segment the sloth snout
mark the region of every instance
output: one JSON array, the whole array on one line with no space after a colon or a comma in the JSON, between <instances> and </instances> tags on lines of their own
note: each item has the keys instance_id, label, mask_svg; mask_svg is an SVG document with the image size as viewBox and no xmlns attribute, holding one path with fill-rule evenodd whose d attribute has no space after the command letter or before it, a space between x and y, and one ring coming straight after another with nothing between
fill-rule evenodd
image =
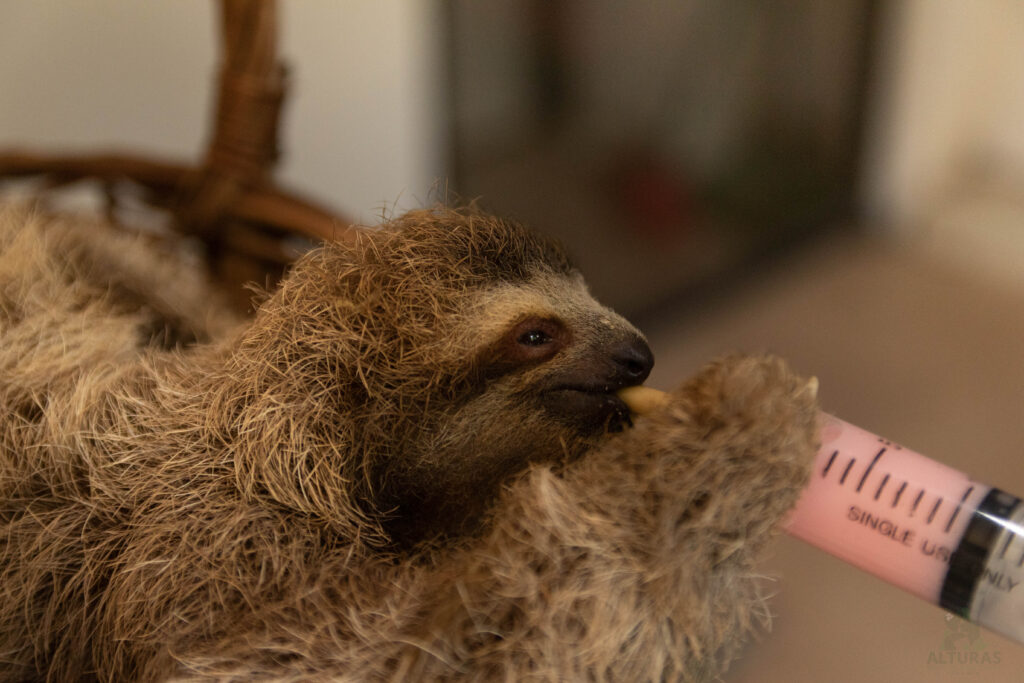
<instances>
[{"instance_id":1,"label":"sloth snout","mask_svg":"<svg viewBox=\"0 0 1024 683\"><path fill-rule=\"evenodd\" d=\"M654 364L653 354L646 341L639 337L632 337L627 340L618 344L612 351L611 356L615 369L616 379L620 379L626 384L638 384L643 382L648 376Z\"/></svg>"}]
</instances>

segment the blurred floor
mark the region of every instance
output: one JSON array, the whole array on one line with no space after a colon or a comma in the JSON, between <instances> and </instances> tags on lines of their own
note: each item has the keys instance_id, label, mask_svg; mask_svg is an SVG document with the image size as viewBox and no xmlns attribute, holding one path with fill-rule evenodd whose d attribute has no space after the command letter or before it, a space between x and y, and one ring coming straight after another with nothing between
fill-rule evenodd
<instances>
[{"instance_id":1,"label":"blurred floor","mask_svg":"<svg viewBox=\"0 0 1024 683\"><path fill-rule=\"evenodd\" d=\"M1024 471L1020 459L1024 433L1024 290L984 280L923 254L867 238L842 235L774 265L770 272L706 306L687 309L645 326L658 360L650 385L668 389L712 357L731 350L771 352L786 357L799 372L820 378L820 401L825 410L1016 494L1024 494ZM1024 646L987 632L955 653L943 652L944 639L955 625L944 612L793 539L780 537L765 573L776 578L773 631L751 646L725 678L733 683L797 683L889 681L954 681L1019 682L1024 670Z\"/></svg>"}]
</instances>

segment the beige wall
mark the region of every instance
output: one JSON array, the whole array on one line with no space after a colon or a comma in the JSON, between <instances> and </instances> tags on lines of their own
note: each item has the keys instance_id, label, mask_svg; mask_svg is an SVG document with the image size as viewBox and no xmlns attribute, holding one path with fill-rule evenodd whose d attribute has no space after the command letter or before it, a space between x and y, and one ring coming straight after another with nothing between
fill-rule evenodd
<instances>
[{"instance_id":1,"label":"beige wall","mask_svg":"<svg viewBox=\"0 0 1024 683\"><path fill-rule=\"evenodd\" d=\"M65 151L118 145L172 157L196 158L205 140L212 79L217 54L216 5L212 0L37 0L0 3L0 147L25 146ZM413 205L426 199L435 181L442 176L443 129L438 101L440 45L436 22L437 4L426 0L286 0L280 3L282 24L280 52L292 67L293 83L284 118L284 157L278 178L361 220L372 220L383 206Z\"/></svg>"},{"instance_id":2,"label":"beige wall","mask_svg":"<svg viewBox=\"0 0 1024 683\"><path fill-rule=\"evenodd\" d=\"M919 230L967 184L997 182L1001 184L1018 182L1024 191L1024 4L1018 0L904 0L884 4L889 21L881 52L878 92L869 153L865 201L876 217L899 232Z\"/></svg>"}]
</instances>

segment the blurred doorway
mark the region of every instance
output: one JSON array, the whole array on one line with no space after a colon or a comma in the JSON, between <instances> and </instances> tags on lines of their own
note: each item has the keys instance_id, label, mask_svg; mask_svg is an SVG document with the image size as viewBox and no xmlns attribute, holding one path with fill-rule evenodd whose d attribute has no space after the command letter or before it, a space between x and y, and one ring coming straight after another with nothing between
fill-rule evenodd
<instances>
[{"instance_id":1,"label":"blurred doorway","mask_svg":"<svg viewBox=\"0 0 1024 683\"><path fill-rule=\"evenodd\" d=\"M481 197L486 208L518 218L565 241L587 276L598 298L632 316L658 307L703 284L725 279L758 259L851 217L877 12L873 0L798 0L769 4L754 0L655 0L627 5L611 0L451 0L447 6L452 187L463 199Z\"/></svg>"}]
</instances>

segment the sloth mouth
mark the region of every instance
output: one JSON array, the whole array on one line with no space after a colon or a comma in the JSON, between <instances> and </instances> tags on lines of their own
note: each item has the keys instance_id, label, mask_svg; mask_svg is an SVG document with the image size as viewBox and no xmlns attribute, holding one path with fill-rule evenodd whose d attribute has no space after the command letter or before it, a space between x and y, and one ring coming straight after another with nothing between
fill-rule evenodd
<instances>
[{"instance_id":1,"label":"sloth mouth","mask_svg":"<svg viewBox=\"0 0 1024 683\"><path fill-rule=\"evenodd\" d=\"M590 434L603 431L616 432L631 424L629 407L614 393L622 387L605 385L595 386L585 386L568 385L554 387L543 394L545 409L559 419L577 426L585 433Z\"/></svg>"}]
</instances>

